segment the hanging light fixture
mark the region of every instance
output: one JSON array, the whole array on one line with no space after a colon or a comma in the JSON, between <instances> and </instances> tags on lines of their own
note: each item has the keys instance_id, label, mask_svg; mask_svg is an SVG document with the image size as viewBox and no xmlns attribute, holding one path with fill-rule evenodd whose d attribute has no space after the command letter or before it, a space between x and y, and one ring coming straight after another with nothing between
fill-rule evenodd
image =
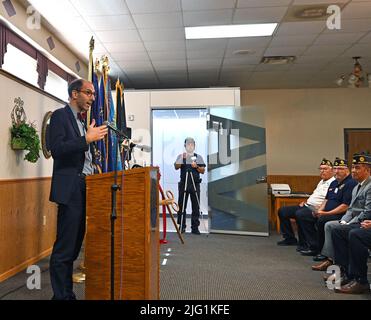
<instances>
[{"instance_id":1,"label":"hanging light fixture","mask_svg":"<svg viewBox=\"0 0 371 320\"><path fill-rule=\"evenodd\" d=\"M358 60L362 57L352 57L355 61L352 73L349 74L348 81L348 87L351 88L358 88L362 86L366 82L366 78L363 76L363 72L362 67ZM336 84L339 86L343 85L346 78L346 75L342 75L336 80ZM371 89L371 74L367 74L367 79L368 85Z\"/></svg>"}]
</instances>

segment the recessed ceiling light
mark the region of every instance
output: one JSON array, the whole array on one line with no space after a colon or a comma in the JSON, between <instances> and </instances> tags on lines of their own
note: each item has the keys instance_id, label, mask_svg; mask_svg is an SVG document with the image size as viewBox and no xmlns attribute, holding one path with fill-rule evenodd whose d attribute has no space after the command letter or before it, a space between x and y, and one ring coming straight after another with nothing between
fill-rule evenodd
<instances>
[{"instance_id":1,"label":"recessed ceiling light","mask_svg":"<svg viewBox=\"0 0 371 320\"><path fill-rule=\"evenodd\" d=\"M202 26L198 27L185 27L185 31L186 39L199 39L222 38L249 37L264 36L271 36L276 28L278 24L276 23L265 23L261 24L255 24L233 25Z\"/></svg>"}]
</instances>

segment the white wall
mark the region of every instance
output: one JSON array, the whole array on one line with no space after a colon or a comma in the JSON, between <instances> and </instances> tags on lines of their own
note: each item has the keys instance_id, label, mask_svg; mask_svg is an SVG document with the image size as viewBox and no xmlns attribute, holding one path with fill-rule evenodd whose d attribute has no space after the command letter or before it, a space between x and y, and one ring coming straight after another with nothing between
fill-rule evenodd
<instances>
[{"instance_id":1,"label":"white wall","mask_svg":"<svg viewBox=\"0 0 371 320\"><path fill-rule=\"evenodd\" d=\"M125 90L124 93L127 120L131 114L134 116L134 121L128 121L127 125L133 129L131 137L135 140L140 139L140 144L151 145L151 108L189 108L215 106L240 106L240 88L214 88L212 89L193 89L171 90L151 90L135 91ZM136 159L140 165L145 161L148 165L151 161L151 154L135 150Z\"/></svg>"},{"instance_id":2,"label":"white wall","mask_svg":"<svg viewBox=\"0 0 371 320\"><path fill-rule=\"evenodd\" d=\"M371 89L365 88L350 89L337 88L333 89L260 90L247 90L241 91L241 106L256 106L264 110L266 127L267 147L267 167L269 175L318 175L317 168L323 156L332 160L337 156L344 157L344 128L371 128Z\"/></svg>"},{"instance_id":3,"label":"white wall","mask_svg":"<svg viewBox=\"0 0 371 320\"><path fill-rule=\"evenodd\" d=\"M20 97L24 102L24 108L27 117L27 121L34 122L41 140L41 128L44 115L49 111L53 111L63 105L48 97L42 94L0 74L0 86L1 90L0 99L0 151L0 179L15 179L41 177L50 177L52 173L52 167L53 163L52 159L45 159L41 150L40 153L40 159L34 164L24 160L25 151L13 151L10 146L10 129L12 125L11 114L14 104L14 99Z\"/></svg>"},{"instance_id":4,"label":"white wall","mask_svg":"<svg viewBox=\"0 0 371 320\"><path fill-rule=\"evenodd\" d=\"M71 50L68 45L64 44L53 32L49 31L45 25L42 23L39 29L34 28L29 28L27 23L30 18L27 13L27 8L17 1L12 1L12 2L17 14L9 17L3 5L0 5L0 16L5 20L12 24L16 28L30 38L41 47L45 50L45 52L58 60L71 70L83 78L87 78L88 72L88 67L86 63L88 59L87 57L80 57ZM55 46L54 50L50 50L46 40L52 35ZM81 69L77 72L75 64L78 60L79 61ZM86 55L88 55L89 47L89 43L86 43Z\"/></svg>"}]
</instances>

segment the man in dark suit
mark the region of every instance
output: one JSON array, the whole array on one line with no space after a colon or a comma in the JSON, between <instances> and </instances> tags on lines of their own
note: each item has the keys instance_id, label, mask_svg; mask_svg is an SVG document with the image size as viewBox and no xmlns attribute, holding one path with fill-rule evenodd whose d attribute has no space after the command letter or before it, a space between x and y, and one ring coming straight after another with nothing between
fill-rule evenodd
<instances>
[{"instance_id":1,"label":"man in dark suit","mask_svg":"<svg viewBox=\"0 0 371 320\"><path fill-rule=\"evenodd\" d=\"M95 100L95 93L93 83L80 79L72 82L68 87L69 99L69 104L53 112L50 123L50 147L52 156L54 160L50 197L50 201L58 203L57 233L50 261L50 270L51 282L54 294L52 299L59 300L72 300L76 299L73 289L72 277L73 269L73 262L77 259L83 240L85 232L85 176L93 174L91 143L104 138L108 131L106 126L95 127L95 120L86 128L85 120L87 112Z\"/></svg>"},{"instance_id":2,"label":"man in dark suit","mask_svg":"<svg viewBox=\"0 0 371 320\"><path fill-rule=\"evenodd\" d=\"M371 218L371 179L370 174L371 156L362 154L353 156L352 174L355 180L359 183L354 189L351 207L357 202L363 204L358 212L353 214L348 210L346 215L343 216L340 222L332 228L331 234L334 252L334 262L341 267L341 289L335 289L336 292L358 294L371 292L367 277L367 260L369 255L368 250L371 246L371 226L370 222ZM330 282L336 280L336 273L328 278Z\"/></svg>"}]
</instances>

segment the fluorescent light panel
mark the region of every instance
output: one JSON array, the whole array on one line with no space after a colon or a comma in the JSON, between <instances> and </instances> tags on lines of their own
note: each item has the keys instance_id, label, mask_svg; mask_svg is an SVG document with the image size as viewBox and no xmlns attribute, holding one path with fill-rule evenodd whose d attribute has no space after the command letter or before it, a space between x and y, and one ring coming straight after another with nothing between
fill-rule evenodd
<instances>
[{"instance_id":1,"label":"fluorescent light panel","mask_svg":"<svg viewBox=\"0 0 371 320\"><path fill-rule=\"evenodd\" d=\"M185 31L186 39L200 39L223 38L248 37L265 36L271 36L276 28L278 24L276 23L266 23L262 24L254 24L232 25L203 26L197 27L185 27Z\"/></svg>"}]
</instances>

